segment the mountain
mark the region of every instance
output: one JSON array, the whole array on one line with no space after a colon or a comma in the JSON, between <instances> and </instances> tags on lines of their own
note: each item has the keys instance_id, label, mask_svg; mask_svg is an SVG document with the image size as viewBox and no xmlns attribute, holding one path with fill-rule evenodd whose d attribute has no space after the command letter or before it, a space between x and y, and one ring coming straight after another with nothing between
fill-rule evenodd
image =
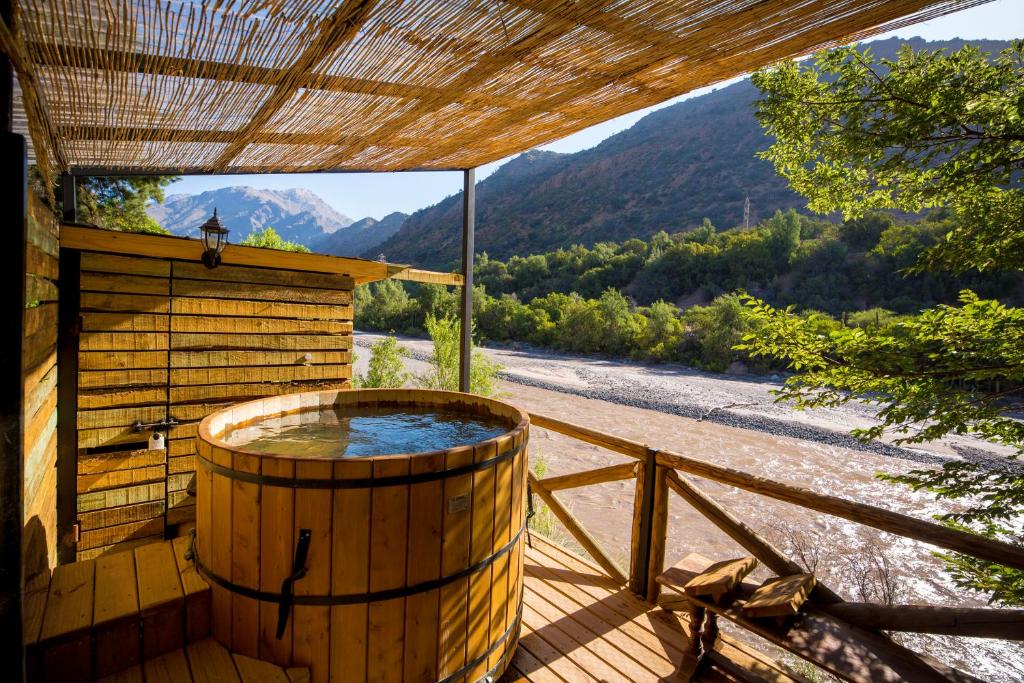
<instances>
[{"instance_id":1,"label":"mountain","mask_svg":"<svg viewBox=\"0 0 1024 683\"><path fill-rule=\"evenodd\" d=\"M337 212L314 193L304 189L272 190L235 186L208 191L197 195L175 194L168 196L163 204L155 204L148 209L149 215L175 235L199 236L199 228L212 214L215 207L223 223L231 232L229 238L236 243L254 230L272 226L284 239L308 245L352 224L353 220Z\"/></svg>"},{"instance_id":2,"label":"mountain","mask_svg":"<svg viewBox=\"0 0 1024 683\"><path fill-rule=\"evenodd\" d=\"M314 252L345 256L350 256L372 251L380 244L399 231L409 214L394 212L378 220L371 217L364 218L332 233L318 238L308 245ZM373 253L374 258L378 255Z\"/></svg>"},{"instance_id":3,"label":"mountain","mask_svg":"<svg viewBox=\"0 0 1024 683\"><path fill-rule=\"evenodd\" d=\"M791 191L770 163L755 156L770 145L754 115L759 92L747 79L704 95L660 109L592 148L571 154L536 151L525 153L508 162L477 185L476 248L498 258L543 252L577 243L589 245L602 241L620 241L633 237L646 238L660 230L675 232L695 227L706 217L723 229L743 223L745 198L749 198L751 223L771 215L776 209L804 208L805 200ZM396 234L364 255L386 254L387 260L437 268L452 267L460 257L461 193L411 215ZM877 56L893 58L901 45L908 43L916 49L960 48L964 40L929 42L916 38L879 40L869 45ZM972 40L971 44L994 54L1010 43Z\"/></svg>"}]
</instances>

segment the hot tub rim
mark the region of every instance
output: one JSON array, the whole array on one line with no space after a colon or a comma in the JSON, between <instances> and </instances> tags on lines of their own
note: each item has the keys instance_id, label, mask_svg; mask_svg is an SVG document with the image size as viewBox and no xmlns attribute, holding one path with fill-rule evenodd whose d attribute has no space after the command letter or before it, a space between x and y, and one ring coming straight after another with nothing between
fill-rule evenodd
<instances>
[{"instance_id":1,"label":"hot tub rim","mask_svg":"<svg viewBox=\"0 0 1024 683\"><path fill-rule=\"evenodd\" d=\"M248 457L296 462L328 462L333 463L394 461L402 458L419 459L442 457L455 451L486 447L492 444L498 449L509 439L514 440L528 431L530 421L528 412L512 403L470 393L433 389L407 389L367 388L363 389L332 389L284 394L235 403L207 415L199 424L196 438L210 446ZM382 395L393 394L443 396L480 401L514 411L519 416L516 424L505 432L489 439L460 444L444 449L406 453L375 454L366 456L330 458L314 458L249 450L242 446L229 444L220 437L211 434L210 424L225 412L243 408L275 398L290 402L298 402L294 408L271 414L255 415L253 420L304 412L301 396L374 394L378 392ZM330 405L318 402L316 410L321 410ZM249 420L229 424L233 428L244 424ZM218 434L230 431L228 424ZM443 402L433 402L439 406L444 406ZM312 412L314 407L309 405L308 410Z\"/></svg>"}]
</instances>

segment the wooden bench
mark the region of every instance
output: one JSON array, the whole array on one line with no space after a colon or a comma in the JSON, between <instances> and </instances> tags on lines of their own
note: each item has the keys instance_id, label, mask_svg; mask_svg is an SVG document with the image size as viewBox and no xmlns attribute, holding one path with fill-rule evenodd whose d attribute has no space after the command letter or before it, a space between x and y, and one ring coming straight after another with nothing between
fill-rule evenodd
<instances>
[{"instance_id":1,"label":"wooden bench","mask_svg":"<svg viewBox=\"0 0 1024 683\"><path fill-rule=\"evenodd\" d=\"M751 632L845 680L861 683L908 681L934 681L975 682L979 680L930 658L902 647L880 632L857 627L822 611L811 602L804 604L796 618L790 618L781 623L776 619L765 619L744 615L743 608L760 586L744 579L717 601L708 596L687 595L683 588L713 565L711 560L692 553L657 577L658 583L674 593L664 594L659 602L663 608L674 611L689 611L691 616L690 631L693 652L678 673L686 681L695 674L704 653L713 650L717 636L716 615L721 616Z\"/></svg>"}]
</instances>

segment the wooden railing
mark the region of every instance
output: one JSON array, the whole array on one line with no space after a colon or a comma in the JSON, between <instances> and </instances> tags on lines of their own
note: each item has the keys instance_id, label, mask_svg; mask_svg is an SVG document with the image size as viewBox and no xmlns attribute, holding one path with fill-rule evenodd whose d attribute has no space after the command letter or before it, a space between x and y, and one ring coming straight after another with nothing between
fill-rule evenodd
<instances>
[{"instance_id":1,"label":"wooden railing","mask_svg":"<svg viewBox=\"0 0 1024 683\"><path fill-rule=\"evenodd\" d=\"M701 491L687 474L733 486L740 489L977 558L1024 570L1024 549L889 510L779 482L531 412L531 424L631 457L633 461L585 471L539 479L531 473L529 479L532 492L545 502L567 531L612 579L655 605L661 588L655 578L665 569L669 490L675 493L774 573L782 576L806 571L767 540ZM817 609L866 629L1024 640L1024 610L943 607L926 605L898 606L847 602L820 581L812 595ZM635 478L635 491L628 572L619 566L555 495L556 491Z\"/></svg>"}]
</instances>

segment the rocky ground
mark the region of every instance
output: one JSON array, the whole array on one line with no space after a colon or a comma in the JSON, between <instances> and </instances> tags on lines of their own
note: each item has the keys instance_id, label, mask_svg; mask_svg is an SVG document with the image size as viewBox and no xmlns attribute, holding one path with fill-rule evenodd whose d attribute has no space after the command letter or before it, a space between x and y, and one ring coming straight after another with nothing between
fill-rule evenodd
<instances>
[{"instance_id":1,"label":"rocky ground","mask_svg":"<svg viewBox=\"0 0 1024 683\"><path fill-rule=\"evenodd\" d=\"M995 447L964 437L922 447L901 448L888 444L861 444L846 434L852 428L873 424L873 410L858 403L824 411L798 412L776 403L770 393L783 379L712 374L672 365L651 365L522 349L485 349L488 356L505 366L501 388L504 398L524 408L823 493L837 495L926 519L946 508L929 494L914 492L877 480L877 472L897 473L959 457L997 462L1004 455ZM925 603L956 606L984 606L984 599L955 589L929 546L707 481L694 481L725 508L802 562L817 564L816 575L849 600L877 599L861 593L883 587L897 595L896 603ZM605 548L627 565L633 490L629 481L571 490L559 495ZM1024 658L1019 645L978 639L908 637L908 644L985 679L1007 681L1024 680ZM673 563L691 551L719 560L746 554L681 499L671 500L667 560ZM623 456L542 429L531 430L531 458L556 475L622 462ZM426 372L430 342L403 337L401 344L411 352L406 364L413 373ZM356 371L364 373L374 335L358 333Z\"/></svg>"}]
</instances>

